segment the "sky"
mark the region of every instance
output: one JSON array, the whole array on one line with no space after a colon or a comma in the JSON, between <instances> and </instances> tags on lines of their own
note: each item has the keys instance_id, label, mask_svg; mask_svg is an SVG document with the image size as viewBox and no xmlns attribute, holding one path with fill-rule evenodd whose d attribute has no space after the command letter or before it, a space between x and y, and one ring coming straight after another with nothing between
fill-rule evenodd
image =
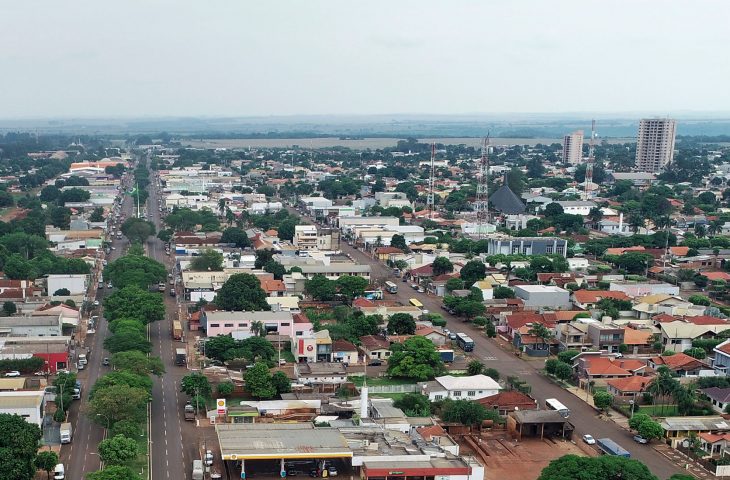
<instances>
[{"instance_id":1,"label":"sky","mask_svg":"<svg viewBox=\"0 0 730 480\"><path fill-rule=\"evenodd\" d=\"M726 0L472 0L363 0L359 1L189 0L3 0L0 6L0 118L425 114L471 114L589 112L643 112L662 116L684 111L730 112L730 97L727 93L730 2Z\"/></svg>"}]
</instances>

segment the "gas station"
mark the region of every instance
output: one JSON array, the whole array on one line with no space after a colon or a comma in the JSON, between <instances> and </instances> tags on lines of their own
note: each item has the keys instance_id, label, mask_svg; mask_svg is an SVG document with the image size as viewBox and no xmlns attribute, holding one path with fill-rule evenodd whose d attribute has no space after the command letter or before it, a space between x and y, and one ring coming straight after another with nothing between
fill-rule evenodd
<instances>
[{"instance_id":1,"label":"gas station","mask_svg":"<svg viewBox=\"0 0 730 480\"><path fill-rule=\"evenodd\" d=\"M353 454L345 438L339 430L334 428L317 428L311 423L255 423L251 424L217 424L215 427L220 446L221 456L225 462L235 462L235 472L240 467L240 478L245 479L247 470L266 464L270 467L272 463L278 466L278 471L281 478L287 477L287 460L297 464L308 461L318 466L319 476L327 477L327 469L322 467L326 461L340 459L350 465ZM301 472L306 475L310 472Z\"/></svg>"}]
</instances>

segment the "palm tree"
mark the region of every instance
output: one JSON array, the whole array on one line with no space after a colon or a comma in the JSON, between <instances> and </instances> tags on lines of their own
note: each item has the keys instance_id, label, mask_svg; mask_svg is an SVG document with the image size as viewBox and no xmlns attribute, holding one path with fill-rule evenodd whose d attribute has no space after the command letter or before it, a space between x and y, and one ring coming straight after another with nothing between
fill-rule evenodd
<instances>
[{"instance_id":1,"label":"palm tree","mask_svg":"<svg viewBox=\"0 0 730 480\"><path fill-rule=\"evenodd\" d=\"M600 207L595 207L591 208L588 216L591 220L593 223L596 227L603 217L603 213Z\"/></svg>"},{"instance_id":2,"label":"palm tree","mask_svg":"<svg viewBox=\"0 0 730 480\"><path fill-rule=\"evenodd\" d=\"M707 226L707 231L712 237L721 231L723 222L719 220L714 220Z\"/></svg>"},{"instance_id":3,"label":"palm tree","mask_svg":"<svg viewBox=\"0 0 730 480\"><path fill-rule=\"evenodd\" d=\"M220 198L218 202L219 212L220 210L221 214L225 211L226 203L226 199L224 198Z\"/></svg>"},{"instance_id":4,"label":"palm tree","mask_svg":"<svg viewBox=\"0 0 730 480\"><path fill-rule=\"evenodd\" d=\"M634 212L629 215L628 222L629 225L632 229L634 234L638 233L639 229L644 227L645 222L645 218L640 212Z\"/></svg>"},{"instance_id":5,"label":"palm tree","mask_svg":"<svg viewBox=\"0 0 730 480\"><path fill-rule=\"evenodd\" d=\"M553 338L553 334L544 324L538 323L533 323L529 329L528 334L540 339L546 344L548 344L549 340Z\"/></svg>"},{"instance_id":6,"label":"palm tree","mask_svg":"<svg viewBox=\"0 0 730 480\"><path fill-rule=\"evenodd\" d=\"M252 333L256 336L265 336L266 332L265 326L264 326L263 322L259 321L252 321L250 329Z\"/></svg>"},{"instance_id":7,"label":"palm tree","mask_svg":"<svg viewBox=\"0 0 730 480\"><path fill-rule=\"evenodd\" d=\"M696 224L694 229L695 235L699 238L703 238L706 234L706 229L704 225L700 224Z\"/></svg>"},{"instance_id":8,"label":"palm tree","mask_svg":"<svg viewBox=\"0 0 730 480\"><path fill-rule=\"evenodd\" d=\"M500 269L500 272L506 274L506 281L508 285L510 278L510 277L512 273L515 269L516 267L512 265L511 260L507 260Z\"/></svg>"}]
</instances>

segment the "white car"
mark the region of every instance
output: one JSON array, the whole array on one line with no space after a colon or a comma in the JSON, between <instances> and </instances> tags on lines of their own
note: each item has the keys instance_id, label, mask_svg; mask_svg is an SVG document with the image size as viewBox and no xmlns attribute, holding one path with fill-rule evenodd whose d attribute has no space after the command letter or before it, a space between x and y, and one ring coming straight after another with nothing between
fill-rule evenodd
<instances>
[{"instance_id":1,"label":"white car","mask_svg":"<svg viewBox=\"0 0 730 480\"><path fill-rule=\"evenodd\" d=\"M214 456L211 450L207 450L205 454L205 465L207 466L211 466L213 463Z\"/></svg>"},{"instance_id":2,"label":"white car","mask_svg":"<svg viewBox=\"0 0 730 480\"><path fill-rule=\"evenodd\" d=\"M93 304L95 307L100 305L100 302L97 300L96 299L93 303Z\"/></svg>"},{"instance_id":3,"label":"white car","mask_svg":"<svg viewBox=\"0 0 730 480\"><path fill-rule=\"evenodd\" d=\"M7 371L4 376L7 377L20 377L21 375L19 371Z\"/></svg>"},{"instance_id":4,"label":"white car","mask_svg":"<svg viewBox=\"0 0 730 480\"><path fill-rule=\"evenodd\" d=\"M593 436L589 434L586 434L582 436L583 441L587 444L590 445L594 445L596 442Z\"/></svg>"}]
</instances>

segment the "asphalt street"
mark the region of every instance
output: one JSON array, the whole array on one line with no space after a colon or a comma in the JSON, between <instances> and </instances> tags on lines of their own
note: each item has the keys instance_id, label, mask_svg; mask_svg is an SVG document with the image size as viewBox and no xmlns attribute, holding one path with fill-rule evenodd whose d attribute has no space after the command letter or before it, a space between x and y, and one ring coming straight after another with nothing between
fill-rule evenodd
<instances>
[{"instance_id":1,"label":"asphalt street","mask_svg":"<svg viewBox=\"0 0 730 480\"><path fill-rule=\"evenodd\" d=\"M453 332L462 332L467 334L474 340L475 346L472 357L479 359L488 367L497 369L503 378L510 376L516 376L532 385L532 395L544 409L545 398L556 398L571 410L570 421L575 427L574 440L579 441L583 434L590 434L597 438L610 437L631 453L632 457L641 461L649 467L651 471L661 479L665 479L673 474L681 472L678 468L649 445L642 445L633 441L633 434L611 421L600 417L594 408L538 373L544 366L544 360L524 360L504 350L492 339L487 338L482 331L441 309L442 302L441 298L417 292L410 285L393 276L391 269L369 255L349 245L343 241L340 247L343 253L348 254L358 263L369 264L372 270L371 275L373 282L396 281L399 287L398 293L394 295L385 293L387 299L396 299L406 305L410 298L416 298L431 312L441 314L447 321L447 328ZM290 208L292 213L302 214ZM304 217L315 223L311 217Z\"/></svg>"}]
</instances>

